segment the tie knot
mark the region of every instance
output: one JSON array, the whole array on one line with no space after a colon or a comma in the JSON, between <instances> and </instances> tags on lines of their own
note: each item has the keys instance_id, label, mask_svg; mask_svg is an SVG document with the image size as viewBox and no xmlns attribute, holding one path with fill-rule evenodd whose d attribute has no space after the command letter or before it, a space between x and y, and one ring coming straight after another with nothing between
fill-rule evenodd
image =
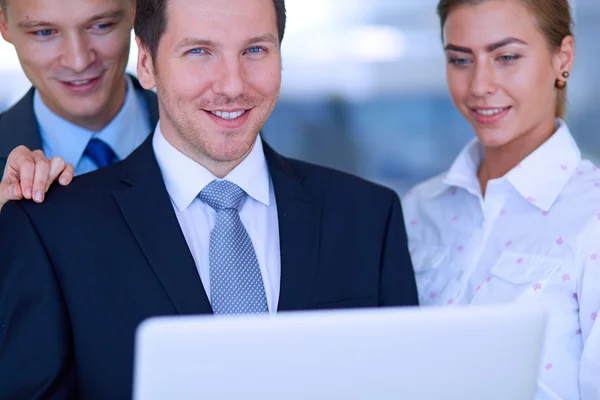
<instances>
[{"instance_id":1,"label":"tie knot","mask_svg":"<svg viewBox=\"0 0 600 400\"><path fill-rule=\"evenodd\" d=\"M84 154L94 162L98 168L103 168L117 161L117 157L113 150L110 147L110 146L101 140L95 138L90 140L84 152Z\"/></svg>"},{"instance_id":2,"label":"tie knot","mask_svg":"<svg viewBox=\"0 0 600 400\"><path fill-rule=\"evenodd\" d=\"M215 180L210 183L200 192L199 196L200 200L204 202L217 211L224 209L237 209L240 203L246 194L239 186L229 181L222 180L220 181Z\"/></svg>"}]
</instances>

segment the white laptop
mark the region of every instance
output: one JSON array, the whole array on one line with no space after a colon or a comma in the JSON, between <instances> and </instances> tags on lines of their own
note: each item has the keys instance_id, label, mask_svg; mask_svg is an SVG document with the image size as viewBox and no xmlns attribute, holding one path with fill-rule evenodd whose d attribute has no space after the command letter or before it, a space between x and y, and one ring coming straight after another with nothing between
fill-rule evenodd
<instances>
[{"instance_id":1,"label":"white laptop","mask_svg":"<svg viewBox=\"0 0 600 400\"><path fill-rule=\"evenodd\" d=\"M155 318L142 323L137 331L134 379L134 400L254 399L259 400L407 399L416 400L448 399L467 400L531 400L534 396L545 323L545 313L536 310L508 307L479 308L472 306L464 308L387 309L288 313L275 316L223 317L204 316Z\"/></svg>"}]
</instances>

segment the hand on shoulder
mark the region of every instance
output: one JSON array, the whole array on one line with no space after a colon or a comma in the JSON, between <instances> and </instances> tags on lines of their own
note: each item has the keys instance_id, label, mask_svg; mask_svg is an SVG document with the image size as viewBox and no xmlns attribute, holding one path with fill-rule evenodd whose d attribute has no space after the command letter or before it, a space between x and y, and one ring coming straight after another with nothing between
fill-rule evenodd
<instances>
[{"instance_id":1,"label":"hand on shoulder","mask_svg":"<svg viewBox=\"0 0 600 400\"><path fill-rule=\"evenodd\" d=\"M74 176L74 169L73 165L66 163L61 157L55 157L49 160L41 150L32 151L24 146L19 146L9 154L6 165L0 185L0 211L4 204L11 200L32 199L38 203L44 202L45 194L53 183L58 180L59 184L66 186L71 182Z\"/></svg>"}]
</instances>

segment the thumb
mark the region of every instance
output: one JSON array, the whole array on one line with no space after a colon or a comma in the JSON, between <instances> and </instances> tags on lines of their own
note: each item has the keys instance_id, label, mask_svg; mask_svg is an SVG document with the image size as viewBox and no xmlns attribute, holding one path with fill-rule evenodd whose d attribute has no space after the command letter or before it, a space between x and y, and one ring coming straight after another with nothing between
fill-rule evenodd
<instances>
[{"instance_id":1,"label":"thumb","mask_svg":"<svg viewBox=\"0 0 600 400\"><path fill-rule=\"evenodd\" d=\"M5 183L0 183L0 206L11 200L21 200L22 196L20 188L18 184L9 183L3 182Z\"/></svg>"}]
</instances>

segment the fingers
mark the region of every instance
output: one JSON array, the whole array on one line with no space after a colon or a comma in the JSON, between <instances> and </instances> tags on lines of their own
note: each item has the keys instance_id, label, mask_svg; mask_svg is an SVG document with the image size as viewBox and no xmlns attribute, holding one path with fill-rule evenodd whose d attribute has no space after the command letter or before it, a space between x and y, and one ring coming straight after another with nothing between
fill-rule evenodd
<instances>
[{"instance_id":1,"label":"fingers","mask_svg":"<svg viewBox=\"0 0 600 400\"><path fill-rule=\"evenodd\" d=\"M68 185L72 181L74 174L74 167L70 164L66 163L62 158L58 157L48 160L45 157L36 159L36 170L34 180L34 201L41 202L44 200L45 194L53 183L59 180L59 183L64 186Z\"/></svg>"},{"instance_id":2,"label":"fingers","mask_svg":"<svg viewBox=\"0 0 600 400\"><path fill-rule=\"evenodd\" d=\"M23 149L20 147L11 152L8 160L10 164L12 179L9 181L20 184L20 188L24 198L31 199L33 195L33 183L36 167L36 162L32 152L25 148Z\"/></svg>"},{"instance_id":3,"label":"fingers","mask_svg":"<svg viewBox=\"0 0 600 400\"><path fill-rule=\"evenodd\" d=\"M23 163L28 161L33 162L31 155L32 152L25 146L21 145L12 150L9 155L6 164L3 176L3 183L7 179L18 181L17 173L20 171L20 167Z\"/></svg>"},{"instance_id":4,"label":"fingers","mask_svg":"<svg viewBox=\"0 0 600 400\"><path fill-rule=\"evenodd\" d=\"M60 178L61 185L67 185L72 181L74 174L74 167L66 163L61 157L56 157L51 160L47 159L41 150L31 151L24 146L19 146L11 152L8 158L7 165L3 179L3 184L16 184L18 187L0 189L0 201L7 198L10 191L12 196L16 191L18 198L32 199L39 203L43 202L47 191L53 182Z\"/></svg>"},{"instance_id":5,"label":"fingers","mask_svg":"<svg viewBox=\"0 0 600 400\"><path fill-rule=\"evenodd\" d=\"M56 181L66 166L66 162L62 158L58 157L55 157L50 160L50 169L48 178L45 185L44 192L46 192L54 181Z\"/></svg>"},{"instance_id":6,"label":"fingers","mask_svg":"<svg viewBox=\"0 0 600 400\"><path fill-rule=\"evenodd\" d=\"M33 179L32 196L33 200L39 203L43 202L47 186L48 180L51 184L50 177L51 163L40 150L37 150L32 153L35 163L35 167ZM23 181L23 173L21 176L21 181Z\"/></svg>"},{"instance_id":7,"label":"fingers","mask_svg":"<svg viewBox=\"0 0 600 400\"><path fill-rule=\"evenodd\" d=\"M18 200L22 199L22 195L20 185L16 184L0 183L0 209L9 201L14 200Z\"/></svg>"},{"instance_id":8,"label":"fingers","mask_svg":"<svg viewBox=\"0 0 600 400\"><path fill-rule=\"evenodd\" d=\"M69 185L72 181L75 174L74 166L71 164L66 163L66 165L62 173L61 175L60 173L59 183L63 186Z\"/></svg>"}]
</instances>

